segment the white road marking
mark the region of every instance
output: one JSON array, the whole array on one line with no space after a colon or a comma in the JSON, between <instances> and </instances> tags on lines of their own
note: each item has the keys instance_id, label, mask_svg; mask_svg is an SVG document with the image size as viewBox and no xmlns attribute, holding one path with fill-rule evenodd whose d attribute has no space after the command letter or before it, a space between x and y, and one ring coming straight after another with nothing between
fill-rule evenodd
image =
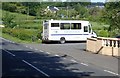
<instances>
[{"instance_id":1,"label":"white road marking","mask_svg":"<svg viewBox=\"0 0 120 78\"><path fill-rule=\"evenodd\" d=\"M28 47L27 45L26 47Z\"/></svg>"},{"instance_id":2,"label":"white road marking","mask_svg":"<svg viewBox=\"0 0 120 78\"><path fill-rule=\"evenodd\" d=\"M67 58L62 58L65 59Z\"/></svg>"},{"instance_id":3,"label":"white road marking","mask_svg":"<svg viewBox=\"0 0 120 78\"><path fill-rule=\"evenodd\" d=\"M55 56L59 57L60 56L56 54Z\"/></svg>"},{"instance_id":4,"label":"white road marking","mask_svg":"<svg viewBox=\"0 0 120 78\"><path fill-rule=\"evenodd\" d=\"M104 70L104 71L115 75L120 76L119 74L113 72L108 70Z\"/></svg>"},{"instance_id":5,"label":"white road marking","mask_svg":"<svg viewBox=\"0 0 120 78\"><path fill-rule=\"evenodd\" d=\"M0 37L2 39L9 42L11 41L4 38Z\"/></svg>"},{"instance_id":6,"label":"white road marking","mask_svg":"<svg viewBox=\"0 0 120 78\"><path fill-rule=\"evenodd\" d=\"M4 38L0 37L2 39L11 43L15 43L15 42L8 40Z\"/></svg>"},{"instance_id":7,"label":"white road marking","mask_svg":"<svg viewBox=\"0 0 120 78\"><path fill-rule=\"evenodd\" d=\"M16 42L11 42L14 43Z\"/></svg>"},{"instance_id":8,"label":"white road marking","mask_svg":"<svg viewBox=\"0 0 120 78\"><path fill-rule=\"evenodd\" d=\"M31 46L30 49L33 49Z\"/></svg>"},{"instance_id":9,"label":"white road marking","mask_svg":"<svg viewBox=\"0 0 120 78\"><path fill-rule=\"evenodd\" d=\"M10 43L13 43L11 40Z\"/></svg>"},{"instance_id":10,"label":"white road marking","mask_svg":"<svg viewBox=\"0 0 120 78\"><path fill-rule=\"evenodd\" d=\"M39 49L34 49L37 50Z\"/></svg>"},{"instance_id":11,"label":"white road marking","mask_svg":"<svg viewBox=\"0 0 120 78\"><path fill-rule=\"evenodd\" d=\"M51 53L47 52L45 53L49 54Z\"/></svg>"},{"instance_id":12,"label":"white road marking","mask_svg":"<svg viewBox=\"0 0 120 78\"><path fill-rule=\"evenodd\" d=\"M72 59L70 60L73 62L78 62L76 60Z\"/></svg>"},{"instance_id":13,"label":"white road marking","mask_svg":"<svg viewBox=\"0 0 120 78\"><path fill-rule=\"evenodd\" d=\"M41 73L48 77L50 77L50 76L36 67L28 62L24 60L22 60L22 61L30 66Z\"/></svg>"},{"instance_id":14,"label":"white road marking","mask_svg":"<svg viewBox=\"0 0 120 78\"><path fill-rule=\"evenodd\" d=\"M44 52L45 51L39 50L40 52Z\"/></svg>"},{"instance_id":15,"label":"white road marking","mask_svg":"<svg viewBox=\"0 0 120 78\"><path fill-rule=\"evenodd\" d=\"M10 55L15 56L14 54L6 50L3 51L5 51L10 54Z\"/></svg>"},{"instance_id":16,"label":"white road marking","mask_svg":"<svg viewBox=\"0 0 120 78\"><path fill-rule=\"evenodd\" d=\"M80 63L83 64L81 65L88 66L88 65L84 63Z\"/></svg>"}]
</instances>

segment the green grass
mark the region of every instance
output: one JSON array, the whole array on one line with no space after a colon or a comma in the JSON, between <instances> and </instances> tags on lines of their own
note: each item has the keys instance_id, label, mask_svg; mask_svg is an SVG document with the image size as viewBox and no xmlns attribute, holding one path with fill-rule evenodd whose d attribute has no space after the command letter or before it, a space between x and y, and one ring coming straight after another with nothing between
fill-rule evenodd
<instances>
[{"instance_id":1,"label":"green grass","mask_svg":"<svg viewBox=\"0 0 120 78\"><path fill-rule=\"evenodd\" d=\"M0 14L1 16L2 14L1 19L3 15L4 16L7 14L13 15L16 17L12 20L16 22L14 23L18 23L16 24L21 28L29 28L27 27L32 28L38 28L42 26L42 20L40 20L34 21L36 20L34 16L30 16L26 14L16 13L6 11L2 10L0 10L1 11L3 12L0 12Z\"/></svg>"},{"instance_id":2,"label":"green grass","mask_svg":"<svg viewBox=\"0 0 120 78\"><path fill-rule=\"evenodd\" d=\"M13 37L7 34L3 33L2 32L2 37L9 40L19 43L41 43L43 41L39 40L35 41L36 42L28 41L20 40L19 38Z\"/></svg>"},{"instance_id":3,"label":"green grass","mask_svg":"<svg viewBox=\"0 0 120 78\"><path fill-rule=\"evenodd\" d=\"M13 37L7 34L3 33L2 32L2 37L9 40L19 43L31 43L31 41L25 41L18 39L20 38Z\"/></svg>"},{"instance_id":4,"label":"green grass","mask_svg":"<svg viewBox=\"0 0 120 78\"><path fill-rule=\"evenodd\" d=\"M11 40L11 41L14 41L18 43L41 43L41 40L39 40L36 38L34 42L32 42L32 39L31 38L30 39L22 40L16 36L13 37L13 36L7 33L5 33L5 30L4 33L3 32L1 32L2 34L1 36L6 39ZM24 34L25 33L26 34L26 32L29 32L29 33L27 33L27 34L32 36L32 34L35 36L37 35L37 33L39 30L35 30L35 29L23 29L23 33L22 32L20 32L21 34ZM19 31L22 31L18 29L17 30L19 34ZM25 31L27 31L25 32ZM8 30L9 31L9 30ZM24 36L24 35L23 36Z\"/></svg>"},{"instance_id":5,"label":"green grass","mask_svg":"<svg viewBox=\"0 0 120 78\"><path fill-rule=\"evenodd\" d=\"M42 31L42 20L45 20L43 19L36 20L34 16L29 16L26 14L14 13L2 10L0 10L0 15L2 15L3 16L7 13L11 14L15 16L14 20L19 26L19 28L28 29L30 29L27 31L31 30L29 31L36 31L36 33L33 34L37 35L37 32L40 32ZM104 34L105 36L107 32L101 33L102 31L101 30L105 29L103 28L107 26L107 27L110 25L104 25L103 23L95 22L90 22L92 25L93 32L94 30L96 32L98 36L102 36ZM25 41L18 39L20 38L12 37L11 35L3 33L4 34L0 33L0 36L2 36L7 39L20 43L31 43L31 41ZM42 41L40 40L35 40L37 41L33 43L39 43ZM1 16L0 17L3 18Z\"/></svg>"},{"instance_id":6,"label":"green grass","mask_svg":"<svg viewBox=\"0 0 120 78\"><path fill-rule=\"evenodd\" d=\"M0 38L2 35L2 28L0 28Z\"/></svg>"},{"instance_id":7,"label":"green grass","mask_svg":"<svg viewBox=\"0 0 120 78\"><path fill-rule=\"evenodd\" d=\"M8 13L8 14L12 14L12 15L16 16L15 19L16 20L27 20L25 19L32 20L36 18L34 16L30 16L26 14L17 13L11 12L6 11L2 10L2 15L4 15Z\"/></svg>"},{"instance_id":8,"label":"green grass","mask_svg":"<svg viewBox=\"0 0 120 78\"><path fill-rule=\"evenodd\" d=\"M1 28L0 31L1 29L0 36L4 38L18 43L41 43L42 41L41 40L37 40L37 39L33 42L32 42L31 38L30 40L22 40L16 37L14 37L6 33L3 33ZM35 32L38 30L30 29L26 29L26 31L30 31ZM36 34L35 33L35 35L36 35Z\"/></svg>"},{"instance_id":9,"label":"green grass","mask_svg":"<svg viewBox=\"0 0 120 78\"><path fill-rule=\"evenodd\" d=\"M2 10L0 8L0 18L2 18Z\"/></svg>"},{"instance_id":10,"label":"green grass","mask_svg":"<svg viewBox=\"0 0 120 78\"><path fill-rule=\"evenodd\" d=\"M17 26L15 28L19 29L23 28L24 29L27 31L31 31L30 35L32 33L36 36L38 33L42 31L42 20L36 20L34 16L30 16L26 14L17 13L5 11L4 10L0 10L0 13L1 17L0 15L1 19L4 15L8 14L13 15L16 17L12 20L16 22L14 23L17 23ZM0 36L1 36L5 38L19 43L33 43L32 41L31 40L31 39L27 41L23 40L18 39L20 38L14 37L6 33L2 33L2 29L1 28ZM42 41L40 40L36 40L34 43L40 43Z\"/></svg>"}]
</instances>

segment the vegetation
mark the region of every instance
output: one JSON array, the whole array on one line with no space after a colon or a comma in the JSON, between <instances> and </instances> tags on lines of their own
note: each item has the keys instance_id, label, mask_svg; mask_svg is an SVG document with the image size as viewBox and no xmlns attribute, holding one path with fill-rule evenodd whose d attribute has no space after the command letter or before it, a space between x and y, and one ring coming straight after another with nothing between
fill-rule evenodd
<instances>
[{"instance_id":1,"label":"vegetation","mask_svg":"<svg viewBox=\"0 0 120 78\"><path fill-rule=\"evenodd\" d=\"M10 36L15 37L21 40L32 42L32 41L36 41L36 42L40 39L41 39L42 26L42 22L45 18L45 20L50 19L72 19L87 20L91 21L93 29L94 29L98 36L111 37L115 37L113 36L119 35L120 31L120 2L116 2L104 3L105 7L101 8L102 7L91 7L92 3L88 2L40 2L42 3L34 2L3 2L2 5L2 17L3 23L5 26L5 28L3 28L3 33ZM55 6L59 8L59 11L53 12L46 10L47 6ZM95 5L102 4L100 3L96 3Z\"/></svg>"},{"instance_id":2,"label":"vegetation","mask_svg":"<svg viewBox=\"0 0 120 78\"><path fill-rule=\"evenodd\" d=\"M108 29L109 33L110 31L110 36L119 35L120 35L119 32L120 34L120 1L118 2L110 3L106 3L105 8L105 13L104 11L105 16L104 14L104 19L106 19L108 24L110 24L109 28Z\"/></svg>"}]
</instances>

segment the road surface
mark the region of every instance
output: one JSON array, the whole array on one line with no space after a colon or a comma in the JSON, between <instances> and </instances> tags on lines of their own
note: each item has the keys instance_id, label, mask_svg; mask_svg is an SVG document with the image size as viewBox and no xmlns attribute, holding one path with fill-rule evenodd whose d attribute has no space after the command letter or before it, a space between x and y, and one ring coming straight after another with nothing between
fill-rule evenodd
<instances>
[{"instance_id":1,"label":"road surface","mask_svg":"<svg viewBox=\"0 0 120 78\"><path fill-rule=\"evenodd\" d=\"M80 78L82 76L88 77L97 76L117 76L119 75L113 72L110 72L106 70L103 70L95 66L89 66L83 62L79 62L75 59L71 57L66 55L60 55L53 53L48 52L50 51L43 52L45 51L35 48L31 47L21 44L16 43L2 38L0 38L0 45L2 45L2 50L1 49L0 51L2 51L2 73L2 77L32 77L41 78L45 77L49 78L49 77L53 78L60 77L65 77L71 78L69 77ZM65 57L67 56L67 58Z\"/></svg>"}]
</instances>

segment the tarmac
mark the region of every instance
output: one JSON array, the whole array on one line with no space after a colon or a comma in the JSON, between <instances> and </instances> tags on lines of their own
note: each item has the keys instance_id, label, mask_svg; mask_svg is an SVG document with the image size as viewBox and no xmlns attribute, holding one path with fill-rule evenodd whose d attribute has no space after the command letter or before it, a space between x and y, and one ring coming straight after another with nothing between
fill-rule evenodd
<instances>
[{"instance_id":1,"label":"tarmac","mask_svg":"<svg viewBox=\"0 0 120 78\"><path fill-rule=\"evenodd\" d=\"M95 66L99 68L103 68L106 72L106 70L109 72L117 73L120 74L119 69L120 71L119 67L120 59L119 57L108 56L100 54L95 54L91 52L86 51L83 49L79 49L79 51L76 47L76 50L70 48L74 46L74 45L70 47L68 47L69 49L67 52L67 48L65 51L64 47L66 48L67 46L65 45L61 47L60 46L59 44L58 47L60 48L57 48L57 45L53 45L55 46L48 44L50 45L44 44L24 44L30 47L36 48L40 50L41 50L55 54L61 55L62 56L64 55L69 57L69 56L75 59L76 61L81 63L81 62L87 65L91 66Z\"/></svg>"}]
</instances>

